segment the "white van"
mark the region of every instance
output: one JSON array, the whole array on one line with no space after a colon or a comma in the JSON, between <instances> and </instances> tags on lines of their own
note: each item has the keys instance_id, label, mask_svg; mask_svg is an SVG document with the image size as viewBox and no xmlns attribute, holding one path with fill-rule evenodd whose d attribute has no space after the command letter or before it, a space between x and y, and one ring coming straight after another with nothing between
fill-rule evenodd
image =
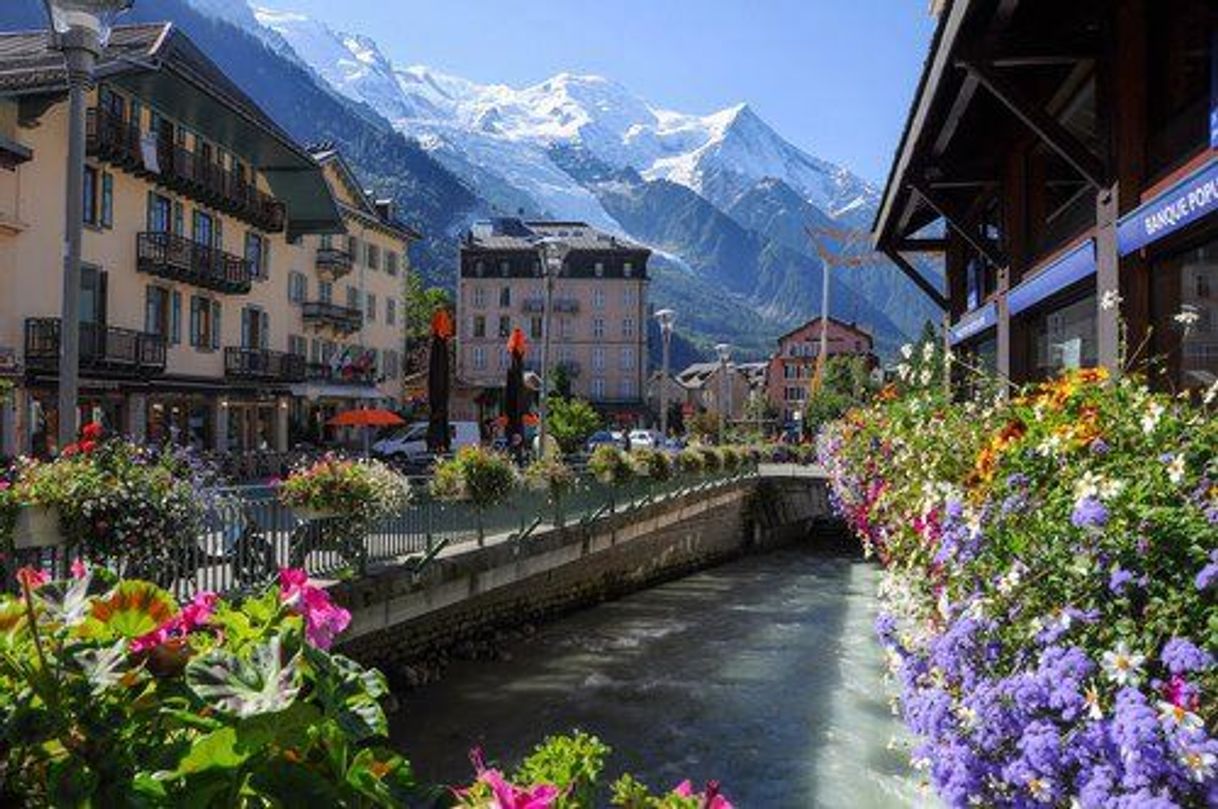
<instances>
[{"instance_id":1,"label":"white van","mask_svg":"<svg viewBox=\"0 0 1218 809\"><path fill-rule=\"evenodd\" d=\"M376 442L372 448L376 455L414 461L428 455L427 438L429 424L425 422L415 422ZM472 421L456 421L449 424L451 450L455 451L465 446L479 445L480 441L478 425Z\"/></svg>"}]
</instances>

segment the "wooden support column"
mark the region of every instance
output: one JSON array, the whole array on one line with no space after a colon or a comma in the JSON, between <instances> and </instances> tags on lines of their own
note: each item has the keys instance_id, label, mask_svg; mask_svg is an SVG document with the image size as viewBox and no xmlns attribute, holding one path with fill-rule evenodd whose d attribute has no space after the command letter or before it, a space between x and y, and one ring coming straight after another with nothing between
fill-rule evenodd
<instances>
[{"instance_id":1,"label":"wooden support column","mask_svg":"<svg viewBox=\"0 0 1218 809\"><path fill-rule=\"evenodd\" d=\"M1116 227L1119 207L1119 187L1115 184L1096 193L1096 288L1098 363L1109 370L1115 376L1119 376L1122 371L1120 337L1121 310L1119 306L1104 308L1103 303L1104 296L1108 293L1119 294L1121 286Z\"/></svg>"},{"instance_id":2,"label":"wooden support column","mask_svg":"<svg viewBox=\"0 0 1218 809\"><path fill-rule=\"evenodd\" d=\"M996 303L997 315L996 341L997 345L997 371L1000 379L1012 379L1012 335L1010 317L1007 301L1007 296L1010 286L1010 272L1008 267L1002 266L998 270ZM1006 390L1004 385L1004 395Z\"/></svg>"}]
</instances>

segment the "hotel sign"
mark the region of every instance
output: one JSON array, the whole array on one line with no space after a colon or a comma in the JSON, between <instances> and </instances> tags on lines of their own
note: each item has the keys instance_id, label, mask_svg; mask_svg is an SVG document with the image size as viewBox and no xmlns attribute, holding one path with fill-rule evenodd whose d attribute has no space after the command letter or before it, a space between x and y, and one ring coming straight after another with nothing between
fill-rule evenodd
<instances>
[{"instance_id":1,"label":"hotel sign","mask_svg":"<svg viewBox=\"0 0 1218 809\"><path fill-rule=\"evenodd\" d=\"M1172 234L1218 210L1218 161L1214 161L1141 206L1121 219L1118 225L1118 243L1121 256L1125 256Z\"/></svg>"},{"instance_id":2,"label":"hotel sign","mask_svg":"<svg viewBox=\"0 0 1218 809\"><path fill-rule=\"evenodd\" d=\"M997 325L997 306L993 301L965 314L950 330L950 341L952 345L957 345Z\"/></svg>"}]
</instances>

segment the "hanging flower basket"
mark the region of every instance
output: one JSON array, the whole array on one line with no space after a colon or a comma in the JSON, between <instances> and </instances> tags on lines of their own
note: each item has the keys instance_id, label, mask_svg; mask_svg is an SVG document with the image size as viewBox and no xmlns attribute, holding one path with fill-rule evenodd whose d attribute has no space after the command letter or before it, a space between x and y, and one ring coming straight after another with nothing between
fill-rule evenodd
<instances>
[{"instance_id":1,"label":"hanging flower basket","mask_svg":"<svg viewBox=\"0 0 1218 809\"><path fill-rule=\"evenodd\" d=\"M51 547L65 544L65 538L60 525L60 514L58 508L36 505L28 505L18 509L13 532L13 547L18 550L32 548Z\"/></svg>"}]
</instances>

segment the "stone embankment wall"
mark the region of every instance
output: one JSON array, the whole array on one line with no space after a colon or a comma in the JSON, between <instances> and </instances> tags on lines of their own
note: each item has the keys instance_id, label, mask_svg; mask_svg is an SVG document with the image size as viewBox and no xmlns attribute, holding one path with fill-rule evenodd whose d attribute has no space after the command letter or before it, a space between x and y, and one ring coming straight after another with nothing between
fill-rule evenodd
<instances>
[{"instance_id":1,"label":"stone embankment wall","mask_svg":"<svg viewBox=\"0 0 1218 809\"><path fill-rule=\"evenodd\" d=\"M330 593L352 612L353 620L341 644L341 651L368 665L378 665L391 674L445 660L451 650L483 645L498 633L532 625L562 613L602 601L727 560L743 553L810 538L829 514L826 483L817 477L761 477L735 481L706 491L696 491L582 525L540 531L523 540L503 539L478 549L474 542L441 556L416 576L401 567L385 567L359 579L334 585Z\"/></svg>"}]
</instances>

